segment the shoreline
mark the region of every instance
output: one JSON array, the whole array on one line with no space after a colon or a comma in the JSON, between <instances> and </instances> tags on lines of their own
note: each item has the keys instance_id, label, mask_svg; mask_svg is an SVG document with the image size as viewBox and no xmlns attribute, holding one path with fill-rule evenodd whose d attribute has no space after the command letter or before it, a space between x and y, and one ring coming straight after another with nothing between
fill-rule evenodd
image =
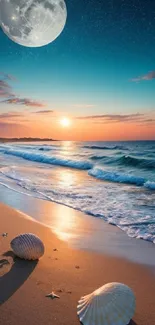
<instances>
[{"instance_id":1,"label":"shoreline","mask_svg":"<svg viewBox=\"0 0 155 325\"><path fill-rule=\"evenodd\" d=\"M33 197L48 200L50 204L41 203L50 208L51 200L77 210L74 211L83 211L84 218L93 223L86 215L87 214L96 219L97 228L100 233L99 221L97 219L101 218L108 224L116 226L126 232L129 238L125 237L124 233L118 232L124 242L126 238L128 247L134 245L139 246L138 259L140 254L140 245L142 248L149 247L154 255L150 242L154 243L155 239L154 230L154 201L155 197L153 189L155 183L150 181L155 179L149 167L153 166L150 160L144 158L149 157L150 150L150 146L145 145L146 153L146 157L141 157L143 146L137 145L120 145L116 143L111 146L98 145L97 142L95 146L78 144L78 145L59 144L55 152L55 147L46 147L44 142L43 147L39 148L35 145L27 146L11 146L2 148L1 163L4 163L5 167L1 169L1 183L19 194L10 195L14 198L11 204L19 200L23 193ZM101 243L96 244L99 238L95 237L95 246L89 240L89 246L85 243L85 239L80 241L86 245L81 249L89 248L97 251L102 245ZM23 206L25 207L24 199L22 198L23 205L13 206L16 208L32 216L31 211L23 210ZM130 240L131 236L134 238L140 238L146 240L145 245L137 243L137 239ZM120 248L122 258L126 254L120 243L116 249ZM150 264L155 260L155 256L148 261L148 254L144 254L147 258L146 263ZM148 167L145 172L143 169L143 159ZM35 198L32 203L40 206L40 202ZM39 214L40 219L40 211L33 214L34 218ZM133 260L136 261L137 257L134 252ZM43 223L46 223L45 218L41 216ZM143 257L140 256L139 262L143 262ZM132 259L132 252L130 248L130 259ZM90 227L85 227L86 221L83 228L87 230ZM25 201L30 201L30 199L25 197ZM6 203L4 198L5 203L10 204L9 199ZM134 152L135 158L131 157ZM98 149L102 149L99 153Z\"/></svg>"},{"instance_id":2,"label":"shoreline","mask_svg":"<svg viewBox=\"0 0 155 325\"><path fill-rule=\"evenodd\" d=\"M0 196L3 203L10 206L15 209L21 211L35 220L46 226L46 225L56 234L58 238L67 243L71 247L77 249L84 250L101 254L107 254L113 256L127 259L136 263L147 265L151 267L155 267L155 247L153 243L143 240L130 237L123 231L116 226L106 223L102 219L93 217L84 213L54 202L43 200L37 198L13 191L5 187L0 186Z\"/></svg>"},{"instance_id":3,"label":"shoreline","mask_svg":"<svg viewBox=\"0 0 155 325\"><path fill-rule=\"evenodd\" d=\"M8 237L4 238L0 236L0 260L5 259L9 262L0 268L0 281L1 313L0 324L20 324L28 322L30 325L36 323L40 325L44 324L49 325L52 321L57 325L76 325L80 324L76 314L77 301L81 296L89 293L108 282L121 282L130 286L135 293L137 304L135 315L130 325L151 325L155 323L154 299L155 285L155 277L152 271L145 266L130 262L124 259L109 256L109 255L73 249L65 242L58 239L51 229L22 215L23 214L3 204L0 204L1 216L1 233L8 231ZM40 259L38 263L24 261L17 259L13 260L9 245L10 241L18 234L24 232L32 232L39 236L43 241L45 245L45 255ZM60 299L51 300L44 296L54 290L60 297Z\"/></svg>"}]
</instances>

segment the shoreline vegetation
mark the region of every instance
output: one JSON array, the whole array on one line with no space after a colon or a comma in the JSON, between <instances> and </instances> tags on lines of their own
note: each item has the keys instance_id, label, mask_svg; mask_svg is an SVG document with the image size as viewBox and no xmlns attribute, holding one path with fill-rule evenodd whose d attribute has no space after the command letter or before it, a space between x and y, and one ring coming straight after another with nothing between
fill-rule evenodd
<instances>
[{"instance_id":1,"label":"shoreline vegetation","mask_svg":"<svg viewBox=\"0 0 155 325\"><path fill-rule=\"evenodd\" d=\"M0 138L0 142L6 143L7 142L32 142L47 141L45 142L50 141L60 141L62 140L57 140L50 138L34 138L28 137L24 137L22 138Z\"/></svg>"},{"instance_id":2,"label":"shoreline vegetation","mask_svg":"<svg viewBox=\"0 0 155 325\"><path fill-rule=\"evenodd\" d=\"M0 137L0 142L30 142L34 142L45 141L43 142L52 141L69 141L67 140L58 139L48 138L44 138L28 137L24 137L8 138L4 138ZM154 142L155 140L145 139L139 140L133 139L135 140L116 140L118 141L112 140L109 141L105 140L105 141L101 139L102 140L98 140L97 142L115 142L146 142ZM81 141L84 142L95 142L97 141L95 140L90 140L86 141ZM69 140L70 142L74 142L74 140Z\"/></svg>"},{"instance_id":3,"label":"shoreline vegetation","mask_svg":"<svg viewBox=\"0 0 155 325\"><path fill-rule=\"evenodd\" d=\"M155 324L154 295L155 289L155 276L152 269L142 265L130 262L125 259L118 258L103 254L74 249L70 248L66 243L58 239L49 227L43 225L33 220L19 211L13 209L3 204L0 204L1 218L0 255L0 299L1 311L0 324L26 324L27 322L31 325L35 323L39 325L45 324L49 325L53 322L56 325L80 325L77 315L77 303L81 296L88 294L104 284L111 282L120 282L126 284L134 291L136 298L136 312L130 325L150 325ZM10 249L10 241L19 234L25 232L30 232L36 234L44 242L45 248L45 255L37 262L20 260L14 256ZM58 299L51 299L44 297L48 294L53 291L61 297ZM8 232L8 237L2 237L2 232ZM107 239L107 246L110 239ZM52 214L55 210L50 215L52 221ZM65 208L64 210L64 219L65 217Z\"/></svg>"}]
</instances>

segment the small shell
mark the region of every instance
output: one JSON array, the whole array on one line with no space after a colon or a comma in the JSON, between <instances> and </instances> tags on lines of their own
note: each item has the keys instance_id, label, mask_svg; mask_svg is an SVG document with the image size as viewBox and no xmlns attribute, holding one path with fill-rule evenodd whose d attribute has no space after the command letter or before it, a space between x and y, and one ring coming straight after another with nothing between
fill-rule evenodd
<instances>
[{"instance_id":1,"label":"small shell","mask_svg":"<svg viewBox=\"0 0 155 325\"><path fill-rule=\"evenodd\" d=\"M54 292L50 292L52 293L46 295L46 297L53 299L58 298L59 300L60 296L56 295Z\"/></svg>"},{"instance_id":2,"label":"small shell","mask_svg":"<svg viewBox=\"0 0 155 325\"><path fill-rule=\"evenodd\" d=\"M32 260L36 260L40 258L44 253L44 245L40 238L33 234L29 233L24 233L26 234L21 234L13 239L10 244L13 251L15 255L23 259Z\"/></svg>"},{"instance_id":3,"label":"small shell","mask_svg":"<svg viewBox=\"0 0 155 325\"><path fill-rule=\"evenodd\" d=\"M123 284L119 283L109 283L96 290L92 293L86 296L82 297L78 303L77 307L78 311L77 313L79 317L80 321L83 325L127 325L130 321L134 314L135 310L135 298L134 294L131 289L127 286Z\"/></svg>"},{"instance_id":4,"label":"small shell","mask_svg":"<svg viewBox=\"0 0 155 325\"><path fill-rule=\"evenodd\" d=\"M2 237L7 237L8 235L7 231L6 233L5 231L3 234L2 232Z\"/></svg>"}]
</instances>

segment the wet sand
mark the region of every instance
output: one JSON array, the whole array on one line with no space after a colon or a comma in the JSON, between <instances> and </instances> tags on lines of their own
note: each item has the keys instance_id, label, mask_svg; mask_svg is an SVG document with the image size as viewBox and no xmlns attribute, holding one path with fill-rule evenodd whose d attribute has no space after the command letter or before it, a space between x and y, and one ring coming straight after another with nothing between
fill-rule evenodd
<instances>
[{"instance_id":1,"label":"wet sand","mask_svg":"<svg viewBox=\"0 0 155 325\"><path fill-rule=\"evenodd\" d=\"M60 239L66 242L73 248L101 253L124 258L134 262L143 264L155 267L155 246L153 243L142 240L128 237L128 235L117 227L108 224L102 219L87 215L79 211L67 207L63 205L54 203L50 201L38 199L9 189L3 186L0 186L0 197L2 202L33 217L36 220L44 224L49 226L58 237Z\"/></svg>"},{"instance_id":2,"label":"wet sand","mask_svg":"<svg viewBox=\"0 0 155 325\"><path fill-rule=\"evenodd\" d=\"M135 264L124 259L113 257L107 254L103 254L70 248L67 243L58 239L51 229L28 218L19 212L2 204L0 205L1 219L1 233L8 232L8 237L0 237L0 320L0 324L36 324L40 325L44 324L49 325L53 323L57 325L78 325L79 321L76 314L77 301L81 296L89 293L108 282L121 282L130 286L135 292L137 304L135 313L132 324L143 325L151 325L155 324L155 311L154 307L155 279L153 269L139 264ZM10 249L10 240L18 234L25 232L31 232L36 234L43 240L46 249L45 254L38 262L32 262L24 261L14 257ZM54 290L61 298L52 300L44 296ZM51 219L57 212L57 204L53 204L51 211ZM66 210L62 208L63 218L65 219Z\"/></svg>"}]
</instances>

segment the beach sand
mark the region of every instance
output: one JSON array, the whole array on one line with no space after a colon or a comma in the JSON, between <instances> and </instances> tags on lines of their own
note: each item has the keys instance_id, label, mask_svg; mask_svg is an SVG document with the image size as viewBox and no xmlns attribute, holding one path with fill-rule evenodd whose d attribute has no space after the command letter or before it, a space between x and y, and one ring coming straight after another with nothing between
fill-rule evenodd
<instances>
[{"instance_id":1,"label":"beach sand","mask_svg":"<svg viewBox=\"0 0 155 325\"><path fill-rule=\"evenodd\" d=\"M13 325L18 324L26 324L49 325L53 324L60 325L76 325L80 324L76 313L77 301L81 296L89 293L108 282L121 282L130 286L136 294L136 311L131 325L155 325L155 276L152 268L127 261L127 260L93 252L84 251L70 248L67 243L58 239L51 229L27 217L18 211L14 210L7 206L0 204L0 233L8 232L8 237L0 237L0 324L9 324ZM29 261L24 261L14 257L11 251L9 243L18 233L31 232L37 235L43 240L46 249L45 254L38 262ZM61 297L57 299L52 300L44 296L53 291ZM53 213L57 212L53 207ZM64 220L65 218L65 208L64 210Z\"/></svg>"}]
</instances>

